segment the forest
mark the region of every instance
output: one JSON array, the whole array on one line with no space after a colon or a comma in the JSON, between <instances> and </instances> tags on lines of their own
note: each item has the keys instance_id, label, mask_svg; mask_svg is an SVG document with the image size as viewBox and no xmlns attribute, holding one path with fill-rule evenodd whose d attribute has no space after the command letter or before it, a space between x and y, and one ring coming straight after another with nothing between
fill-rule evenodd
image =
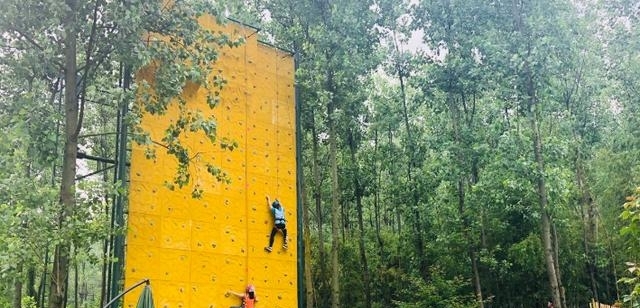
<instances>
[{"instance_id":1,"label":"forest","mask_svg":"<svg viewBox=\"0 0 640 308\"><path fill-rule=\"evenodd\" d=\"M202 29L195 18L209 13L223 23L230 18L260 28L261 40L295 53L299 121L304 247L304 294L298 307L314 308L451 307L586 307L590 301L640 308L640 145L640 3L634 0L177 0L1 0L0 5L0 247L0 307L102 307L115 291L108 286L111 264L117 261L114 243L125 231L113 218L126 191L126 158L83 160L79 157L112 157L129 142L153 143L139 126L140 106L132 104L137 90L152 86L158 95L146 98L144 111L160 114L172 105L188 80L211 89L210 104L214 109L225 77L208 80L221 47L240 47L242 40ZM189 160L177 136L188 130L200 130L215 138L214 121L184 114L179 126L168 127L162 146L177 158L179 175L169 180L181 187L189 182ZM155 85L135 82L138 69L155 64L158 69ZM144 43L149 34L168 38L155 44ZM220 176L220 169L211 168L212 176ZM183 63L202 63L197 68Z\"/></svg>"}]
</instances>

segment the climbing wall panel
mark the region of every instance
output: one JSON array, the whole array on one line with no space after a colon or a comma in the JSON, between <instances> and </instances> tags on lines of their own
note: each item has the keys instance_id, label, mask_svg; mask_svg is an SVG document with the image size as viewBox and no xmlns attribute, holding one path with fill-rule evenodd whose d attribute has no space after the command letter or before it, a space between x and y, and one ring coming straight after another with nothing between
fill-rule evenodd
<instances>
[{"instance_id":1,"label":"climbing wall panel","mask_svg":"<svg viewBox=\"0 0 640 308\"><path fill-rule=\"evenodd\" d=\"M232 151L221 150L219 142L213 144L201 133L189 133L181 139L191 153L199 153L190 167L192 184L182 189L169 190L163 183L172 180L176 171L176 159L157 148L157 157L152 160L145 158L145 148L132 143L125 263L125 288L147 278L151 281L156 307L162 308L177 307L228 307L240 304L237 298L224 296L227 290L242 292L248 283L255 285L259 300L258 307L283 308L297 308L296 179L295 138L294 65L290 54L257 41L256 29L231 22L223 26L218 25L210 18L202 18L201 23L212 30L245 37L247 43L237 48L223 48L214 73L223 75L228 83L222 92L220 105L212 110L205 105L206 90L194 85L186 86L184 96L190 107L217 118L217 137L235 141L239 146ZM273 223L266 201L266 195L279 199L285 208L290 241L287 250L282 248L283 237L278 233L271 254L264 251ZM177 109L172 109L164 116L145 115L141 123L155 141L160 141L168 124L177 118ZM229 184L218 182L206 172L206 163L212 163L225 171L231 180ZM124 307L135 307L140 291L135 291L125 296ZM205 189L201 199L192 199L191 190L196 183Z\"/></svg>"}]
</instances>

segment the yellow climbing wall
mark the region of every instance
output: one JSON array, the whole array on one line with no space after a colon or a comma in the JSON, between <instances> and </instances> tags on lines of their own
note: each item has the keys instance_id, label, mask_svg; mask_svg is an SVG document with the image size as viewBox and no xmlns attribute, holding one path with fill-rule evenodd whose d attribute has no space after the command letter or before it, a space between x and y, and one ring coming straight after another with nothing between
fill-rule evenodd
<instances>
[{"instance_id":1,"label":"yellow climbing wall","mask_svg":"<svg viewBox=\"0 0 640 308\"><path fill-rule=\"evenodd\" d=\"M193 199L190 194L193 186L171 191L163 185L165 180L171 181L175 174L176 160L158 147L156 160L145 159L145 147L132 143L125 257L125 288L147 278L151 281L155 306L161 308L187 307L202 308L230 307L241 303L237 297L224 297L227 289L242 293L247 284L255 285L259 301L256 307L273 308L297 308L296 179L295 139L294 74L293 58L290 54L257 41L256 29L231 22L223 26L217 25L213 18L202 18L201 23L212 30L244 36L247 42L236 48L224 48L216 66L216 73L221 73L228 82L221 94L221 102L213 111L206 106L205 90L193 85L186 88L184 95L190 108L198 109L217 118L219 138L226 137L239 143L237 148L229 153L199 134L189 134L181 139L192 155L198 154L191 168L192 182L200 184L205 190L202 199ZM279 199L285 208L289 238L288 251L282 248L283 235L277 233L273 253L265 252L273 222L266 200L266 195ZM162 117L144 116L142 123L155 141L161 141L166 125L176 118L177 112L175 108ZM219 183L206 172L205 161L213 162L229 174L231 184ZM141 288L125 296L124 307L135 307Z\"/></svg>"}]
</instances>

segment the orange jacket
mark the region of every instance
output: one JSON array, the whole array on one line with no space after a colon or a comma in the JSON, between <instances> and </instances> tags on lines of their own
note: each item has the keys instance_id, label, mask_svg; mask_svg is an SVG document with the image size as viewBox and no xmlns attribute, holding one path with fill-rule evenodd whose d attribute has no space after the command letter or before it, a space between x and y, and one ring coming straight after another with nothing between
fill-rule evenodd
<instances>
[{"instance_id":1,"label":"orange jacket","mask_svg":"<svg viewBox=\"0 0 640 308\"><path fill-rule=\"evenodd\" d=\"M255 308L255 303L257 302L257 298L250 299L249 294L245 294L243 298L243 303L242 307L245 308Z\"/></svg>"}]
</instances>

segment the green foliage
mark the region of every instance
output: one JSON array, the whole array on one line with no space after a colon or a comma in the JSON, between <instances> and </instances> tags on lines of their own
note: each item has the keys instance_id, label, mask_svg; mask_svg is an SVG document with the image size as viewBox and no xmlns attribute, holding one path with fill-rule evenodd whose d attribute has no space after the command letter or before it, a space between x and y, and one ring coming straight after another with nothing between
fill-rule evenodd
<instances>
[{"instance_id":1,"label":"green foliage","mask_svg":"<svg viewBox=\"0 0 640 308\"><path fill-rule=\"evenodd\" d=\"M627 202L623 203L623 209L620 215L620 219L626 224L620 229L620 233L626 240L626 246L629 251L633 252L634 260L638 257L637 253L640 249L640 187L637 187L633 195L627 198ZM636 307L640 306L640 268L636 262L630 261L626 262L627 268L627 277L620 278L620 282L626 284L631 288L629 293L624 295L624 301L631 303L632 307Z\"/></svg>"},{"instance_id":2,"label":"green foliage","mask_svg":"<svg viewBox=\"0 0 640 308\"><path fill-rule=\"evenodd\" d=\"M440 307L454 307L458 308L475 307L476 305L473 301L472 294L460 295L461 291L467 287L468 282L462 277L454 277L451 279L447 278L441 273L439 269L435 268L430 271L430 281L426 282L418 278L412 277L407 283L399 292L398 300L394 301L398 308Z\"/></svg>"},{"instance_id":3,"label":"green foliage","mask_svg":"<svg viewBox=\"0 0 640 308\"><path fill-rule=\"evenodd\" d=\"M208 91L207 108L216 108L226 81L216 64L221 50L243 44L242 36L206 31L193 18L211 14L220 20L224 9L243 21L260 24L262 39L296 52L304 182L311 218L312 270L317 307L329 307L331 294L328 251L334 243L329 240L330 216L339 214L340 306L367 307L367 293L371 294L371 307L476 307L471 255L475 253L485 307L530 306L549 299L548 286L539 231L541 216L548 212L557 236L561 270L569 306L581 306L596 292L603 303L615 300L615 277L626 270L627 301L636 301L640 276L635 261L640 250L637 199L630 199L621 215L618 206L640 178L638 83L638 6L630 0L585 3L578 1L305 1L283 0L209 2L181 0L168 7L158 1L104 1L83 1L77 8L80 96L86 106L79 148L103 157L115 152L112 138L92 136L115 131L116 107L131 107L126 119L132 140L147 147L145 155L152 160L159 149L175 156L177 174L164 183L170 190L191 187L191 163L202 163L213 178L225 184L231 181L224 171L179 142L187 135L198 134L227 152L239 147L236 141L219 138L217 120L191 107L181 92L199 87ZM58 127L63 119L60 100L64 29L59 25L66 14L64 1L0 1L0 29L3 35L0 84L0 236L0 305L10 305L11 280L25 276L17 270L20 265L42 270L43 252L61 242L74 243L73 264L98 265L102 255L95 245L112 231L106 230L110 199L124 189L104 184L110 177L77 182L78 209L62 227L56 224L58 167L61 160ZM163 115L174 106L178 116L168 121L164 134L152 137L138 125L144 115ZM120 64L138 74L130 92L119 89ZM332 191L328 156L336 154L339 190ZM540 134L544 167L539 169L531 148L536 133ZM546 180L548 208L540 209L536 179ZM336 195L341 201L338 214L327 206ZM196 199L206 193L206 188L194 185L191 195ZM363 261L368 261L369 286L364 282ZM593 282L586 270L591 261L596 269ZM594 222L595 237L587 237L589 222ZM105 168L97 163L86 163L89 170ZM531 130L530 119L538 121L538 133ZM593 200L592 214L585 200ZM360 209L364 223L360 233Z\"/></svg>"},{"instance_id":4,"label":"green foliage","mask_svg":"<svg viewBox=\"0 0 640 308\"><path fill-rule=\"evenodd\" d=\"M523 240L512 245L509 249L508 254L513 266L523 269L523 272L538 272L535 274L539 275L543 274L540 270L544 268L541 251L543 250L539 235L531 234ZM532 256L538 256L538 258L532 258Z\"/></svg>"},{"instance_id":5,"label":"green foliage","mask_svg":"<svg viewBox=\"0 0 640 308\"><path fill-rule=\"evenodd\" d=\"M37 308L37 301L32 297L30 297L26 296L28 297L23 297L22 300L21 304L23 308Z\"/></svg>"},{"instance_id":6,"label":"green foliage","mask_svg":"<svg viewBox=\"0 0 640 308\"><path fill-rule=\"evenodd\" d=\"M202 28L196 18L207 15L215 17L218 23L225 23L220 16L220 8L206 1L191 1L187 4L179 1L166 8L160 3L145 3L135 7L142 13L143 18L137 26L140 36L143 30L147 40L144 44L133 43L124 50L126 56L131 49L135 50L136 58L126 58L133 66L134 70L145 68L136 89L142 103L132 105L132 113L129 119L133 133L132 139L141 144L147 146L147 157L152 159L156 156L153 147L159 144L166 149L167 153L175 157L177 161L177 172L172 180L165 183L168 188L173 189L176 185L180 188L192 182L189 167L196 158L180 140L183 135L202 131L212 144L217 142L217 124L214 116L204 117L201 111L187 105L187 100L181 95L186 87L202 87L207 93L206 102L209 108L215 108L220 100L219 95L227 82L224 77L215 70L217 60L222 49L236 47L244 43L244 38L236 33L231 35ZM137 126L144 114L155 115L165 115L171 103L177 105L178 117L169 122L160 140L150 140L149 134ZM228 176L223 172L212 173L215 179L228 182ZM204 192L203 188L196 185L192 192L192 197L201 197ZM222 141L219 146L224 150L233 150L233 142Z\"/></svg>"}]
</instances>

